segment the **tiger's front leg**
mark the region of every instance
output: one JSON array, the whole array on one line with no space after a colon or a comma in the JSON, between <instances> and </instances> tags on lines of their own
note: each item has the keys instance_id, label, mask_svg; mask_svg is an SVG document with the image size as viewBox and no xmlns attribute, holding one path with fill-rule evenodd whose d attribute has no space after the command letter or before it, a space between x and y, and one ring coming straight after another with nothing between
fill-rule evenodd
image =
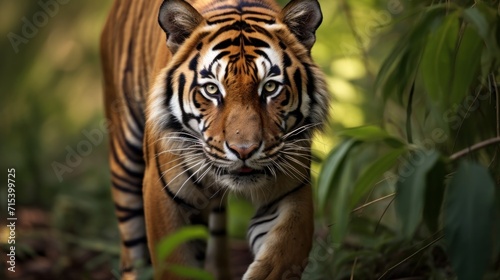
<instances>
[{"instance_id":1,"label":"tiger's front leg","mask_svg":"<svg viewBox=\"0 0 500 280\"><path fill-rule=\"evenodd\" d=\"M248 236L251 249L255 255L255 259L248 269L243 278L244 280L283 279L287 279L293 276L300 277L307 263L308 256L312 246L313 228L313 209L311 187L308 183L297 187L268 204L261 206L252 220L249 227Z\"/></svg>"},{"instance_id":2,"label":"tiger's front leg","mask_svg":"<svg viewBox=\"0 0 500 280\"><path fill-rule=\"evenodd\" d=\"M219 280L231 280L228 265L225 203L217 196L209 200L199 199L195 201L186 201L179 197L173 197L167 194L168 190L155 182L162 181L152 170L152 174L146 173L152 180L146 180L144 187L145 209L145 215L149 248L156 274L155 279L164 279L168 280L185 279L170 273L168 269L168 265L181 265L202 268L204 262L204 268L210 272ZM182 245L164 260L157 258L156 246L164 238L184 226L198 224L208 226L210 237L207 244L204 240L195 240ZM206 219L208 214L208 222Z\"/></svg>"},{"instance_id":3,"label":"tiger's front leg","mask_svg":"<svg viewBox=\"0 0 500 280\"><path fill-rule=\"evenodd\" d=\"M157 247L159 242L167 236L173 233L187 223L182 219L181 211L183 210L181 205L177 205L175 201L166 196L162 186L158 184L159 176L155 174L152 168L146 171L146 179L144 185L144 202L146 229L149 251L151 255L152 264L155 270L155 279L173 279L171 280L183 279L177 276L168 274L166 264L187 265L196 265L196 260L192 258L193 254L189 244L184 244L180 246L169 255L167 260L158 259Z\"/></svg>"},{"instance_id":4,"label":"tiger's front leg","mask_svg":"<svg viewBox=\"0 0 500 280\"><path fill-rule=\"evenodd\" d=\"M155 279L163 279L167 280L186 279L174 274L171 266L180 266L204 268L215 275L216 279L223 280L230 279L227 261L226 211L225 203L218 191L210 187L213 183L208 180L202 180L206 165L201 163L196 164L190 163L182 153L168 153L164 151L176 151L175 147L167 145L151 145L145 150L146 158L146 168L143 187L146 230L150 255L155 272ZM161 240L182 228L191 225L201 225L207 227L210 234L209 240L192 240L179 246L165 259L159 259L157 247Z\"/></svg>"}]
</instances>

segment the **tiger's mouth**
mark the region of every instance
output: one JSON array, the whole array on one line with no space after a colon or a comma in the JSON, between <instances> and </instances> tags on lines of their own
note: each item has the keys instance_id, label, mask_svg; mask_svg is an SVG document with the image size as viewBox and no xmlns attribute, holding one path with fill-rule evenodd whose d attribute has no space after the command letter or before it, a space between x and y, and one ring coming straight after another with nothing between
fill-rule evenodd
<instances>
[{"instance_id":1,"label":"tiger's mouth","mask_svg":"<svg viewBox=\"0 0 500 280\"><path fill-rule=\"evenodd\" d=\"M240 177L249 176L262 175L266 175L266 173L264 169L255 169L251 167L244 165L243 167L233 170L225 170L225 172L223 172L223 175L242 176Z\"/></svg>"}]
</instances>

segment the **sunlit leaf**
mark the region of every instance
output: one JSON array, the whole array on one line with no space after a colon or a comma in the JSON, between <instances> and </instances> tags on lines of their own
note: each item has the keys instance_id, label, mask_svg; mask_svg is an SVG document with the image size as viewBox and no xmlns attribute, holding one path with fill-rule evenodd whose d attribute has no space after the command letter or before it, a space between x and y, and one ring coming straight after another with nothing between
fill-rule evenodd
<instances>
[{"instance_id":1,"label":"sunlit leaf","mask_svg":"<svg viewBox=\"0 0 500 280\"><path fill-rule=\"evenodd\" d=\"M209 235L206 227L202 226L188 226L182 228L175 232L169 235L162 240L160 242L157 246L157 254L159 260L164 260L179 246L189 241L199 239L207 239Z\"/></svg>"},{"instance_id":2,"label":"sunlit leaf","mask_svg":"<svg viewBox=\"0 0 500 280\"><path fill-rule=\"evenodd\" d=\"M458 17L458 13L452 13L447 16L444 19L429 36L422 58L421 67L421 72L425 87L429 96L436 102L442 102L447 99L450 91L452 74L452 62L459 25Z\"/></svg>"},{"instance_id":3,"label":"sunlit leaf","mask_svg":"<svg viewBox=\"0 0 500 280\"><path fill-rule=\"evenodd\" d=\"M356 182L353 189L353 192L350 198L350 209L354 208L361 198L367 194L373 186L377 179L381 178L387 170L394 166L397 161L402 155L406 150L406 149L401 148L393 150L381 157L370 165L361 175Z\"/></svg>"},{"instance_id":4,"label":"sunlit leaf","mask_svg":"<svg viewBox=\"0 0 500 280\"><path fill-rule=\"evenodd\" d=\"M332 190L335 186L334 186L338 181L340 177L340 172L342 169L344 160L347 154L352 147L356 144L356 140L350 139L339 145L329 154L327 158L324 162L318 180L318 202L320 209L323 209L331 196Z\"/></svg>"},{"instance_id":5,"label":"sunlit leaf","mask_svg":"<svg viewBox=\"0 0 500 280\"><path fill-rule=\"evenodd\" d=\"M399 142L401 147L403 144L400 140L392 136L385 131L381 128L377 126L362 126L360 127L351 128L340 131L337 134L340 136L345 136L353 138L362 141L377 141L389 139L392 141Z\"/></svg>"},{"instance_id":6,"label":"sunlit leaf","mask_svg":"<svg viewBox=\"0 0 500 280\"><path fill-rule=\"evenodd\" d=\"M396 209L402 223L402 229L403 235L407 238L411 238L422 218L424 203L424 197L426 189L427 176L436 163L439 159L439 153L434 150L418 150L411 153L404 165L400 167L403 172L399 172L399 176L397 184L396 201Z\"/></svg>"},{"instance_id":7,"label":"sunlit leaf","mask_svg":"<svg viewBox=\"0 0 500 280\"><path fill-rule=\"evenodd\" d=\"M491 176L486 168L476 163L468 162L461 162L447 189L446 196L444 224L445 237L448 245L448 250L452 264L459 279L482 279L486 267L488 266L492 244L492 228L494 204L495 185Z\"/></svg>"}]
</instances>

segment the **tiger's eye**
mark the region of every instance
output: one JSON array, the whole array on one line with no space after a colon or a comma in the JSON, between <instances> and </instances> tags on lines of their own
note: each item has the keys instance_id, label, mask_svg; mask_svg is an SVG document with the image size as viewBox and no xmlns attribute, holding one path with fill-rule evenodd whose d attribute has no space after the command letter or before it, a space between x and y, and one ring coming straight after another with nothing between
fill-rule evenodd
<instances>
[{"instance_id":1,"label":"tiger's eye","mask_svg":"<svg viewBox=\"0 0 500 280\"><path fill-rule=\"evenodd\" d=\"M209 83L204 86L204 88L207 94L212 95L214 95L218 93L219 91L218 87L214 84L213 83Z\"/></svg>"},{"instance_id":2,"label":"tiger's eye","mask_svg":"<svg viewBox=\"0 0 500 280\"><path fill-rule=\"evenodd\" d=\"M264 86L264 90L268 93L273 93L277 88L277 86L276 82L272 81L268 81Z\"/></svg>"}]
</instances>

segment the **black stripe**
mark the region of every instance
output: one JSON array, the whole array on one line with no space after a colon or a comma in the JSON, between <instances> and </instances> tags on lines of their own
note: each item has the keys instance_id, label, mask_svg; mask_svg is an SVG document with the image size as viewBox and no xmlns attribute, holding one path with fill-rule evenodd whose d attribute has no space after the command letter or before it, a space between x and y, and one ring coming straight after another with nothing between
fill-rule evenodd
<instances>
[{"instance_id":1,"label":"black stripe","mask_svg":"<svg viewBox=\"0 0 500 280\"><path fill-rule=\"evenodd\" d=\"M139 172L138 172L131 170L124 165L119 159L115 149L112 148L111 150L112 154L114 160L119 166L127 175L131 177L138 178L142 179L143 175L143 171Z\"/></svg>"},{"instance_id":2,"label":"black stripe","mask_svg":"<svg viewBox=\"0 0 500 280\"><path fill-rule=\"evenodd\" d=\"M234 39L228 39L224 40L217 44L211 49L213 50L218 50L225 49L231 46L239 46L240 44L240 37L238 37ZM216 59L213 60L216 61Z\"/></svg>"},{"instance_id":3,"label":"black stripe","mask_svg":"<svg viewBox=\"0 0 500 280\"><path fill-rule=\"evenodd\" d=\"M142 188L142 182L143 178L131 177L124 177L118 174L113 170L111 171L112 179L118 179L118 180L136 188Z\"/></svg>"},{"instance_id":4,"label":"black stripe","mask_svg":"<svg viewBox=\"0 0 500 280\"><path fill-rule=\"evenodd\" d=\"M147 238L145 236L134 239L126 240L123 241L123 245L128 248L136 246L142 244L147 244Z\"/></svg>"},{"instance_id":5,"label":"black stripe","mask_svg":"<svg viewBox=\"0 0 500 280\"><path fill-rule=\"evenodd\" d=\"M264 35L270 39L274 39L274 38L270 32L269 32L265 29L258 25L251 25L252 28L258 32Z\"/></svg>"},{"instance_id":6,"label":"black stripe","mask_svg":"<svg viewBox=\"0 0 500 280\"><path fill-rule=\"evenodd\" d=\"M116 135L115 139L118 139L118 144L120 148L125 154L129 160L139 165L144 164L144 161L142 147L137 147L127 141L124 133L119 133L119 135ZM141 144L143 139L143 135L141 135L140 138ZM115 146L114 143L113 146Z\"/></svg>"},{"instance_id":7,"label":"black stripe","mask_svg":"<svg viewBox=\"0 0 500 280\"><path fill-rule=\"evenodd\" d=\"M189 208L196 209L194 206L188 203L183 199L181 197L177 196L172 192L168 186L162 173L160 169L159 157L156 157L156 163L158 174L159 177L162 182L164 190L171 199L178 204L182 205ZM156 155L156 150L155 153Z\"/></svg>"},{"instance_id":8,"label":"black stripe","mask_svg":"<svg viewBox=\"0 0 500 280\"><path fill-rule=\"evenodd\" d=\"M138 102L134 101L130 103L128 96L132 95L130 94L127 86L127 82L134 77L130 77L130 79L127 79L127 76L133 74L133 61L132 63L134 48L134 41L130 40L128 45L127 52L127 56L126 67L123 74L125 78L123 78L122 83L122 88L125 97L124 100L126 102L127 108L133 120L137 125L142 132L144 129L144 117L143 110L142 106L137 106ZM134 111L134 106L135 108L139 107L139 112ZM134 133L134 131L131 132Z\"/></svg>"},{"instance_id":9,"label":"black stripe","mask_svg":"<svg viewBox=\"0 0 500 280\"><path fill-rule=\"evenodd\" d=\"M279 214L277 214L269 218L253 223L252 222L249 228L249 232L253 230L256 226L262 225L262 224L270 222L274 220L278 217L279 217Z\"/></svg>"},{"instance_id":10,"label":"black stripe","mask_svg":"<svg viewBox=\"0 0 500 280\"><path fill-rule=\"evenodd\" d=\"M301 124L303 119L304 119L304 116L301 110L303 100L302 99L302 78L301 73L299 69L295 69L297 70L294 72L293 79L295 84L297 88L297 99L298 97L297 105L296 109L288 114L288 116L294 116L297 120L294 126L287 128L290 131L297 127Z\"/></svg>"},{"instance_id":11,"label":"black stripe","mask_svg":"<svg viewBox=\"0 0 500 280\"><path fill-rule=\"evenodd\" d=\"M178 204L180 204L187 207L194 209L196 209L195 207L187 202L182 198L177 195L177 196L173 193L167 185L164 188L165 191L172 200Z\"/></svg>"},{"instance_id":12,"label":"black stripe","mask_svg":"<svg viewBox=\"0 0 500 280\"><path fill-rule=\"evenodd\" d=\"M258 22L262 22L268 24L270 24L271 25L276 23L275 19L264 19L256 17L247 17L244 19L253 21Z\"/></svg>"},{"instance_id":13,"label":"black stripe","mask_svg":"<svg viewBox=\"0 0 500 280\"><path fill-rule=\"evenodd\" d=\"M224 19L216 20L207 20L207 24L210 25L214 25L227 22L236 20L233 18L222 18ZM230 13L237 14L239 13L233 12Z\"/></svg>"},{"instance_id":14,"label":"black stripe","mask_svg":"<svg viewBox=\"0 0 500 280\"><path fill-rule=\"evenodd\" d=\"M272 61L271 60L265 52L261 50L257 49L253 51L260 56L264 57L271 65L272 63Z\"/></svg>"},{"instance_id":15,"label":"black stripe","mask_svg":"<svg viewBox=\"0 0 500 280\"><path fill-rule=\"evenodd\" d=\"M190 120L194 119L198 120L198 118L194 115L190 113L186 113L184 106L183 97L186 84L186 78L184 73L183 73L179 75L178 82L178 100L182 114L181 112L182 118L182 123L187 124L188 124ZM189 127L186 127L191 130L193 130ZM197 133L197 130L193 132Z\"/></svg>"},{"instance_id":16,"label":"black stripe","mask_svg":"<svg viewBox=\"0 0 500 280\"><path fill-rule=\"evenodd\" d=\"M267 234L269 232L265 231L267 232L260 233L254 237L252 241L251 242L251 248L253 251L253 248L257 240L261 238Z\"/></svg>"},{"instance_id":17,"label":"black stripe","mask_svg":"<svg viewBox=\"0 0 500 280\"><path fill-rule=\"evenodd\" d=\"M222 58L223 57L231 53L228 51L223 51L221 52L215 57L213 63L212 61L210 65L209 66L208 72L209 71L211 72L211 76L214 77L216 76L213 73L213 69L212 69L215 63L216 62ZM210 75L209 76L210 78Z\"/></svg>"},{"instance_id":18,"label":"black stripe","mask_svg":"<svg viewBox=\"0 0 500 280\"><path fill-rule=\"evenodd\" d=\"M120 211L121 212L134 213L138 212L142 212L143 210L143 208L137 208L139 209L134 208L131 208L125 207L115 203L114 205L116 210Z\"/></svg>"},{"instance_id":19,"label":"black stripe","mask_svg":"<svg viewBox=\"0 0 500 280\"><path fill-rule=\"evenodd\" d=\"M128 221L136 217L140 216L144 216L144 213L142 212L140 213L127 215L125 216L118 217L118 221L121 223L127 222Z\"/></svg>"},{"instance_id":20,"label":"black stripe","mask_svg":"<svg viewBox=\"0 0 500 280\"><path fill-rule=\"evenodd\" d=\"M190 62L189 64L189 68L193 73L193 78L189 90L191 91L196 87L198 86L198 73L197 69L198 67L198 61L200 56L199 52L198 54L196 54ZM193 99L196 103L196 101L194 97L196 95L193 95Z\"/></svg>"},{"instance_id":21,"label":"black stripe","mask_svg":"<svg viewBox=\"0 0 500 280\"><path fill-rule=\"evenodd\" d=\"M274 206L287 196L299 190L307 184L303 183L298 186L279 197L266 205L263 206L259 208L259 209L254 217L258 217L263 215L263 214L267 212Z\"/></svg>"},{"instance_id":22,"label":"black stripe","mask_svg":"<svg viewBox=\"0 0 500 280\"><path fill-rule=\"evenodd\" d=\"M175 116L171 115L170 115L167 121L164 126L165 129L167 130L178 131L182 131L183 129L183 127L179 120Z\"/></svg>"},{"instance_id":23,"label":"black stripe","mask_svg":"<svg viewBox=\"0 0 500 280\"><path fill-rule=\"evenodd\" d=\"M197 188L202 189L203 187L203 185L198 181L198 177L188 168L183 164L183 167L186 171L186 173L189 179Z\"/></svg>"},{"instance_id":24,"label":"black stripe","mask_svg":"<svg viewBox=\"0 0 500 280\"><path fill-rule=\"evenodd\" d=\"M287 68L291 66L292 65L292 61L289 55L285 52L283 56L284 68Z\"/></svg>"},{"instance_id":25,"label":"black stripe","mask_svg":"<svg viewBox=\"0 0 500 280\"><path fill-rule=\"evenodd\" d=\"M244 43L245 45L254 46L258 48L269 48L270 46L269 44L262 40L254 37L247 37L249 38L245 38Z\"/></svg>"},{"instance_id":26,"label":"black stripe","mask_svg":"<svg viewBox=\"0 0 500 280\"><path fill-rule=\"evenodd\" d=\"M280 104L281 106L285 106L289 104L291 95L288 89L287 89L283 92L285 92L285 98Z\"/></svg>"},{"instance_id":27,"label":"black stripe","mask_svg":"<svg viewBox=\"0 0 500 280\"><path fill-rule=\"evenodd\" d=\"M298 100L297 108L300 109L302 105L302 76L300 70L301 69L296 69L296 70L293 75L293 79L295 84L297 88L297 92Z\"/></svg>"},{"instance_id":28,"label":"black stripe","mask_svg":"<svg viewBox=\"0 0 500 280\"><path fill-rule=\"evenodd\" d=\"M221 35L223 35L227 36L226 32L227 33L229 31L240 31L239 27L237 26L232 25L228 25L221 28L210 37L209 40L211 42L215 40L215 39Z\"/></svg>"},{"instance_id":29,"label":"black stripe","mask_svg":"<svg viewBox=\"0 0 500 280\"><path fill-rule=\"evenodd\" d=\"M118 217L118 221L121 223L127 222L128 221L138 216L144 216L144 213L140 212L142 213L137 213L131 214L126 216Z\"/></svg>"},{"instance_id":30,"label":"black stripe","mask_svg":"<svg viewBox=\"0 0 500 280\"><path fill-rule=\"evenodd\" d=\"M140 196L142 196L142 190L135 190L124 187L113 181L112 182L112 187L116 189L123 192Z\"/></svg>"},{"instance_id":31,"label":"black stripe","mask_svg":"<svg viewBox=\"0 0 500 280\"><path fill-rule=\"evenodd\" d=\"M311 110L318 102L315 92L315 78L310 68L311 66L307 64L305 64L305 68L307 77L307 92L311 101L310 105ZM306 121L310 123L312 123L311 116L308 116ZM317 123L317 120L313 121Z\"/></svg>"},{"instance_id":32,"label":"black stripe","mask_svg":"<svg viewBox=\"0 0 500 280\"><path fill-rule=\"evenodd\" d=\"M115 203L115 208L117 211L127 213L125 216L119 216L118 219L119 222L125 222L138 216L143 216L144 214L143 208L136 209L132 208L124 207L119 205Z\"/></svg>"},{"instance_id":33,"label":"black stripe","mask_svg":"<svg viewBox=\"0 0 500 280\"><path fill-rule=\"evenodd\" d=\"M175 70L179 68L180 66L180 64L176 64L167 74L166 81L166 89L165 93L166 97L165 102L165 107L169 108L169 105L174 93L173 91L173 87L172 83L173 77Z\"/></svg>"}]
</instances>

